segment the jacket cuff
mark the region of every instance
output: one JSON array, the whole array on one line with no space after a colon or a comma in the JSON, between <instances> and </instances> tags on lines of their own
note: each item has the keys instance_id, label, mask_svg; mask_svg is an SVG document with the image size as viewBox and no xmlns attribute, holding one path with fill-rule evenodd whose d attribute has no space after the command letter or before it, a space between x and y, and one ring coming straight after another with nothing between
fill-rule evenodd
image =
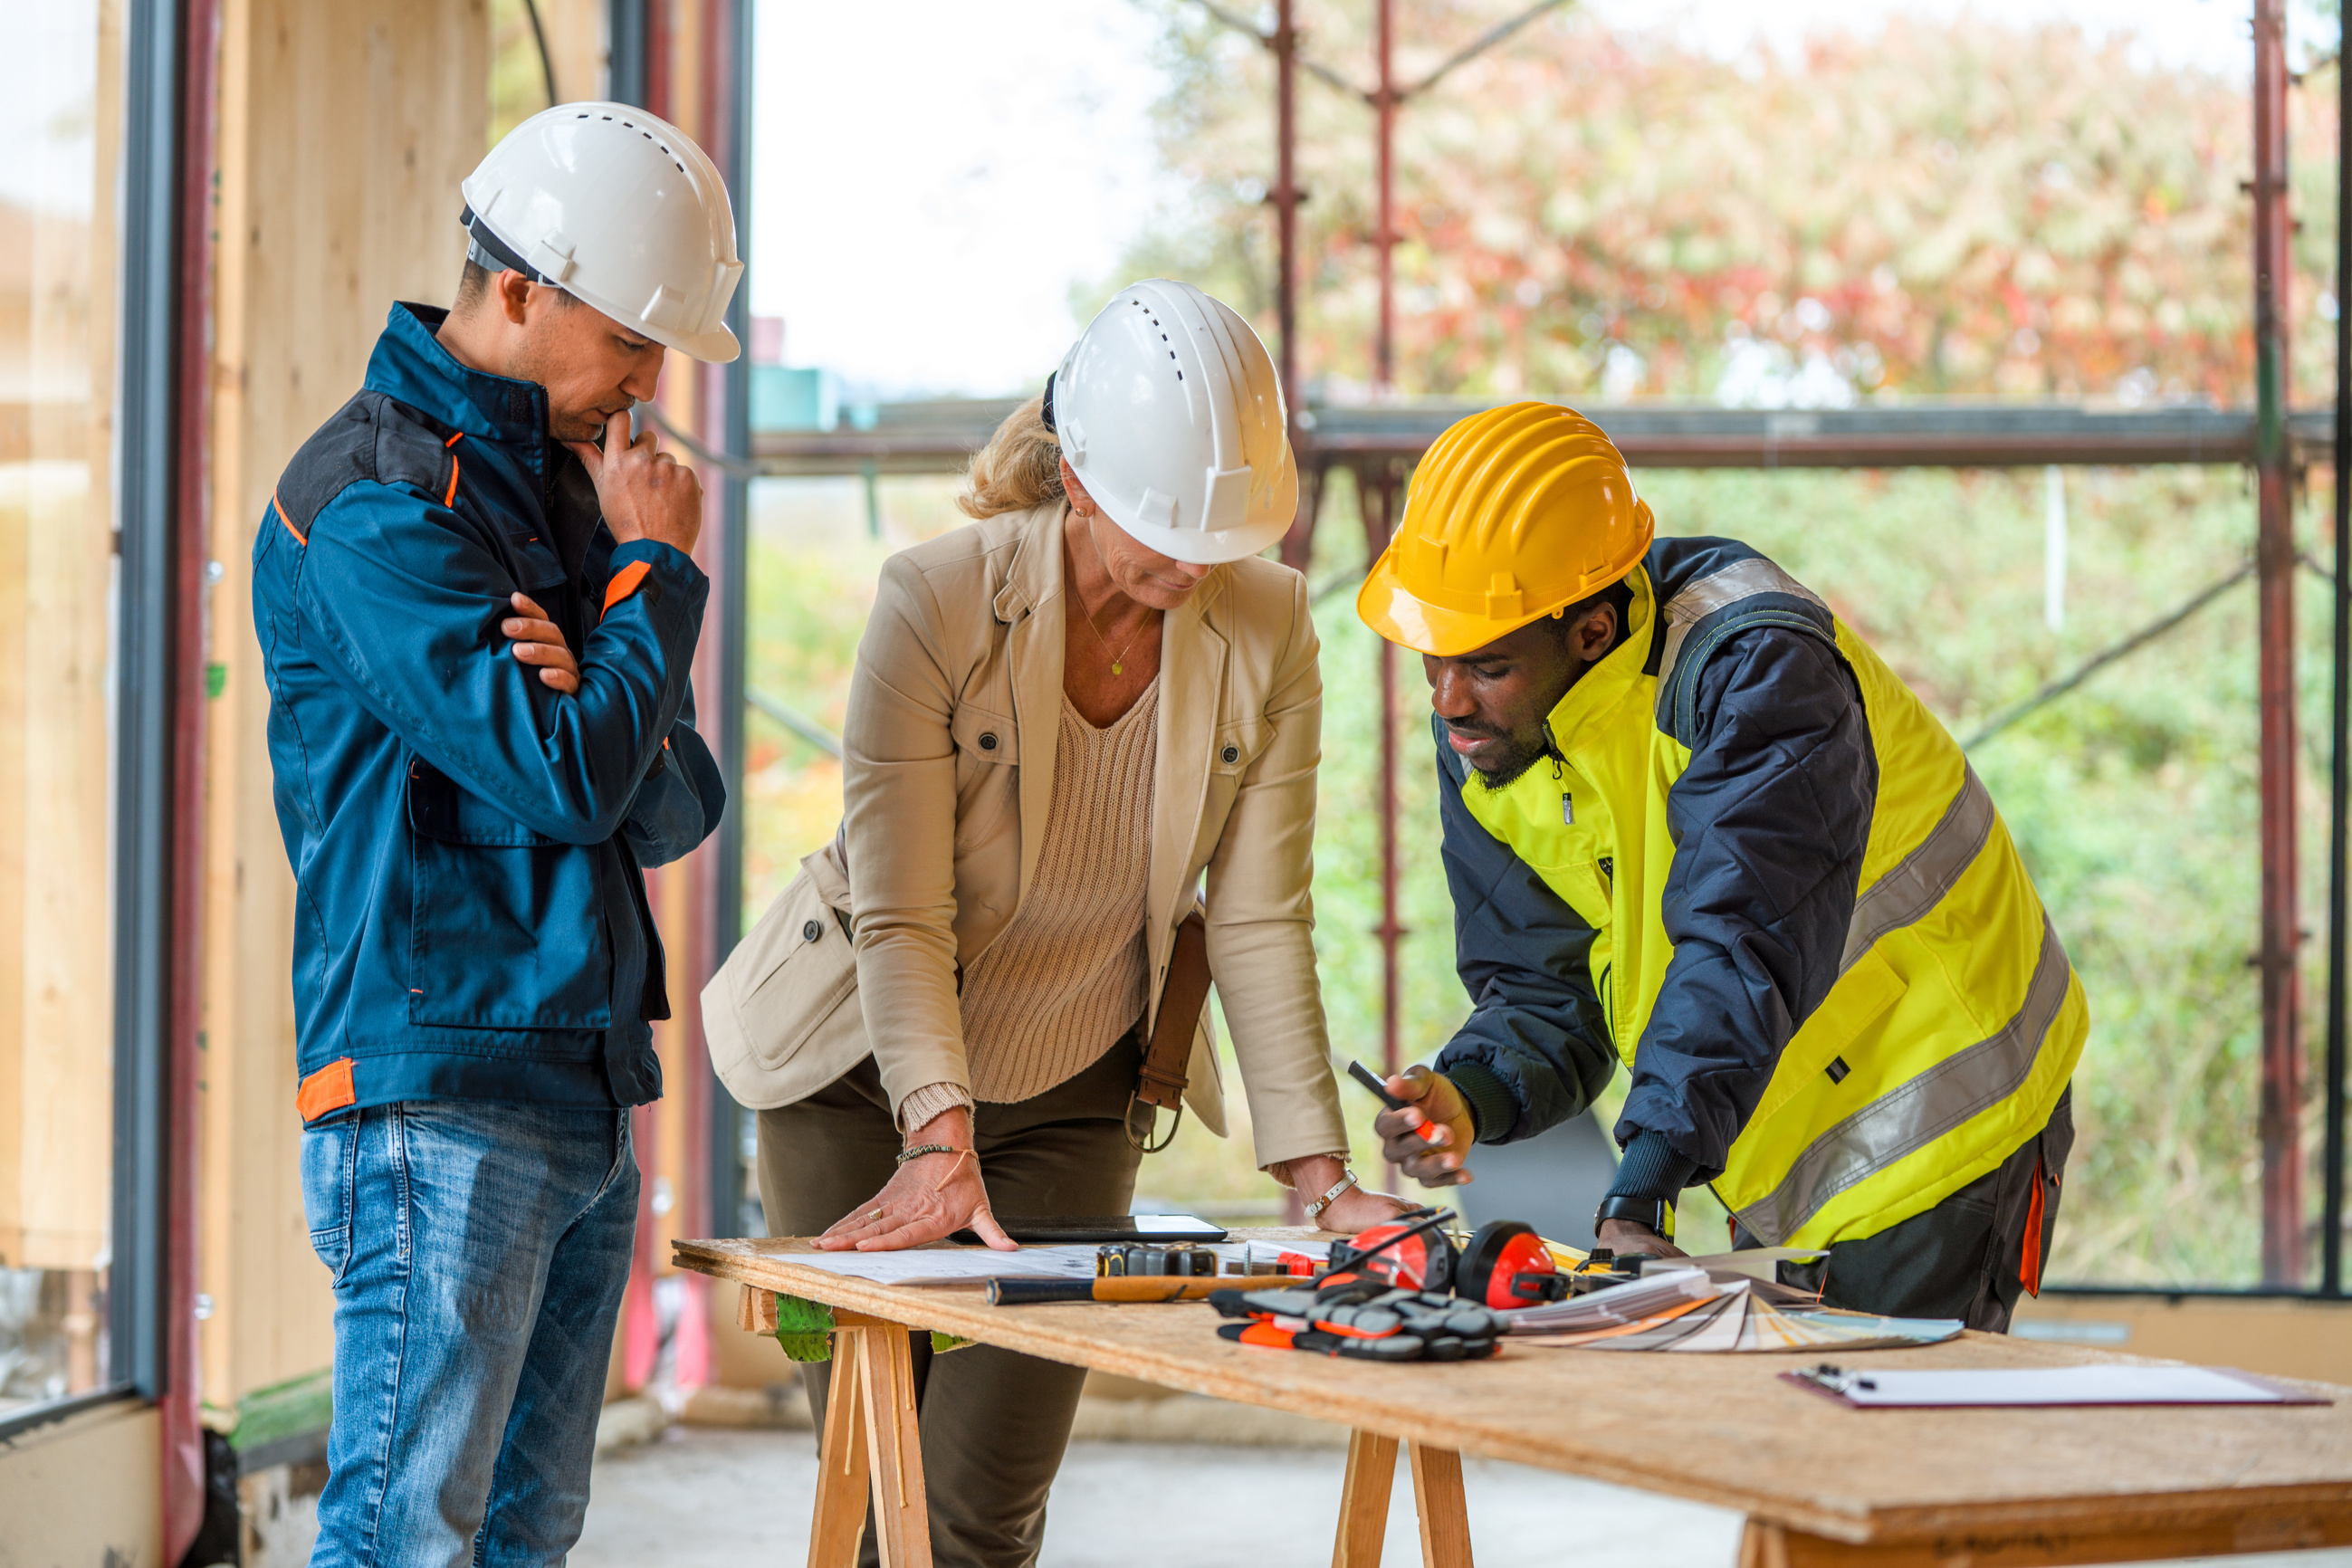
<instances>
[{"instance_id":1,"label":"jacket cuff","mask_svg":"<svg viewBox=\"0 0 2352 1568\"><path fill-rule=\"evenodd\" d=\"M1501 1142L1518 1121L1518 1104L1501 1079L1475 1061L1465 1061L1450 1066L1444 1075L1462 1097L1471 1114L1474 1142Z\"/></svg>"},{"instance_id":2,"label":"jacket cuff","mask_svg":"<svg viewBox=\"0 0 2352 1568\"><path fill-rule=\"evenodd\" d=\"M1664 1133L1645 1128L1627 1145L1607 1196L1675 1201L1696 1173L1698 1165L1675 1151Z\"/></svg>"}]
</instances>

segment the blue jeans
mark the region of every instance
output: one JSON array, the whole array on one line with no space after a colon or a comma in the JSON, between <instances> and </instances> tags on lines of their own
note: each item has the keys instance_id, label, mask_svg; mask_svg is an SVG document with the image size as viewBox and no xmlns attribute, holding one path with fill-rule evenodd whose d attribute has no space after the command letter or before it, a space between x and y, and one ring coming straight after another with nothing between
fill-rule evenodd
<instances>
[{"instance_id":1,"label":"blue jeans","mask_svg":"<svg viewBox=\"0 0 2352 1568\"><path fill-rule=\"evenodd\" d=\"M580 1532L612 1341L629 1268L639 1183L625 1110L483 1101L436 1100L382 1106L304 1132L301 1159L305 1205L315 1251L334 1275L333 1417L313 1567L561 1563Z\"/></svg>"}]
</instances>

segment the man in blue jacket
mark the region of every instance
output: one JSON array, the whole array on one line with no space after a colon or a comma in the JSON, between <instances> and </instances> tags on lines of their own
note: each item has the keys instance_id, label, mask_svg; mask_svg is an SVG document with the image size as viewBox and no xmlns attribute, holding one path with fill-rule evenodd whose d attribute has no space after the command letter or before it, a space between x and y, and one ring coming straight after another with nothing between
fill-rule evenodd
<instances>
[{"instance_id":1,"label":"man in blue jacket","mask_svg":"<svg viewBox=\"0 0 2352 1568\"><path fill-rule=\"evenodd\" d=\"M336 1292L334 1401L316 1563L560 1563L578 1534L610 1348L632 1251L637 1187L627 1110L662 1092L649 1022L669 1016L663 959L640 868L677 859L713 830L724 804L720 775L691 723L689 676L709 584L691 559L703 504L694 474L629 434L628 409L654 395L666 348L733 358L722 315L739 273L727 195L709 162L671 126L615 104L551 110L518 128L465 184L469 257L453 311L394 305L358 394L304 445L282 475L255 543L253 605L267 670L276 806L299 888L293 957L307 1221Z\"/></svg>"}]
</instances>

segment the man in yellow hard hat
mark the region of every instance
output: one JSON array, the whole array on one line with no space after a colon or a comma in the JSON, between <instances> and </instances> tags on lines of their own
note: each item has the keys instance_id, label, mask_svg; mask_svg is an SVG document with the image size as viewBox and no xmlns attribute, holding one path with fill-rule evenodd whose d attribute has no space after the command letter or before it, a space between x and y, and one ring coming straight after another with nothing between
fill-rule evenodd
<instances>
[{"instance_id":1,"label":"man in yellow hard hat","mask_svg":"<svg viewBox=\"0 0 2352 1568\"><path fill-rule=\"evenodd\" d=\"M1390 1083L1418 1107L1380 1118L1389 1156L1428 1186L1467 1181L1470 1144L1523 1140L1586 1110L1622 1061L1632 1082L1614 1132L1624 1156L1595 1220L1598 1243L1623 1254L1674 1255L1674 1205L1687 1185L1709 1183L1733 1216L1735 1245L1827 1249L1803 1278L1835 1305L2004 1329L2020 1291L2038 1291L2072 1132L2068 1087L2088 1026L2084 994L1990 797L1937 719L1824 602L1751 548L1727 539L1660 539L1616 448L1595 425L1559 406L1525 402L1465 418L1438 439L1417 468L1402 523L1360 593L1359 614L1383 637L1421 653L1432 690L1446 872L1456 911L1458 967L1475 1010L1434 1062Z\"/></svg>"}]
</instances>

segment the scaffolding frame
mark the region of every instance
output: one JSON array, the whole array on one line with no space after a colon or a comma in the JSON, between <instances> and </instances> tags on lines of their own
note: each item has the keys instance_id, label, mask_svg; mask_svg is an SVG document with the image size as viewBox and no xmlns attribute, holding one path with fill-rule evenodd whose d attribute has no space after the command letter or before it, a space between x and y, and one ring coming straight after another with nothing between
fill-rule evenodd
<instances>
[{"instance_id":1,"label":"scaffolding frame","mask_svg":"<svg viewBox=\"0 0 2352 1568\"><path fill-rule=\"evenodd\" d=\"M2352 310L2339 318L2336 407L2292 413L2287 406L2287 270L2290 265L2284 0L2252 0L2253 216L2255 395L2252 408L2192 405L2105 410L2077 404L1983 403L1813 410L1762 410L1652 405L1588 408L1636 467L1749 468L2244 464L2255 476L2261 803L2262 1113L2264 1291L2305 1292L2301 1113L2305 1088L2296 851L2293 500L2301 471L2313 461L2332 463L2336 480L2336 593L2320 1269L2314 1294L2341 1296L2346 1118L2347 752L2352 752L2352 584L2344 535L2352 496ZM1285 563L1305 569L1331 469L1348 468L1357 481L1370 552L1386 544L1405 477L1431 439L1478 403L1393 402L1394 129L1397 110L1452 72L1555 8L1560 0L1538 0L1474 40L1419 82L1401 87L1393 72L1393 0L1374 0L1376 82L1368 89L1302 54L1293 0L1274 0L1270 31L1209 0L1192 0L1223 26L1252 38L1274 58L1274 179L1265 195L1276 226L1277 362L1286 389L1299 386L1297 208L1308 195L1297 183L1296 77L1301 69L1372 109L1377 186L1375 401L1366 405L1291 406L1291 433L1302 477L1299 514L1279 549ZM752 436L746 476L956 472L1014 404L971 399L886 407L874 429ZM1383 970L1383 1061L1394 1069L1399 1046L1394 649L1381 645L1382 738L1378 776ZM2352 300L2352 279L2339 245L2337 299ZM2339 163L2339 237L2352 226ZM2339 158L2352 147L2339 114Z\"/></svg>"}]
</instances>

